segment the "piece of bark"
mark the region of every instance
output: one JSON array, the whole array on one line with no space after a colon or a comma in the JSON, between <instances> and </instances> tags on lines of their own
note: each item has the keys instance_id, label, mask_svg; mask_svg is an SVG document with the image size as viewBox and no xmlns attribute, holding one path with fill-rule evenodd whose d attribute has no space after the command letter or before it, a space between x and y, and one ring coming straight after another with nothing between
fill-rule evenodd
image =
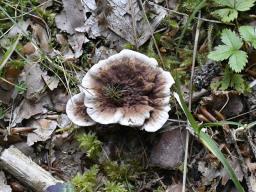
<instances>
[{"instance_id":1,"label":"piece of bark","mask_svg":"<svg viewBox=\"0 0 256 192\"><path fill-rule=\"evenodd\" d=\"M22 152L13 146L12 146L7 149L3 150L1 154L0 155L0 167L11 174L15 177L22 183L32 188L34 191L39 192L46 191L46 190L49 186L54 185L57 183L62 183L63 181L56 179L48 172L32 161L29 157L25 156Z\"/></svg>"}]
</instances>

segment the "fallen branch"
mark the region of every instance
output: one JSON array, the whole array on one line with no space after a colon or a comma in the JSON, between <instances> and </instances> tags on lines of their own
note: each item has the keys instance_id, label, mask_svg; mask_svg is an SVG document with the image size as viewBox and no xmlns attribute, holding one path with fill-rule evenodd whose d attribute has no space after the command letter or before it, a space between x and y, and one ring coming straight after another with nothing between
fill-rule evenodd
<instances>
[{"instance_id":1,"label":"fallen branch","mask_svg":"<svg viewBox=\"0 0 256 192\"><path fill-rule=\"evenodd\" d=\"M54 185L57 183L61 183L64 181L56 179L48 172L42 168L34 162L28 157L26 156L19 150L13 146L12 146L7 149L4 149L0 154L0 167L11 174L15 177L22 183L30 187L35 191L40 192L45 191L49 186Z\"/></svg>"}]
</instances>

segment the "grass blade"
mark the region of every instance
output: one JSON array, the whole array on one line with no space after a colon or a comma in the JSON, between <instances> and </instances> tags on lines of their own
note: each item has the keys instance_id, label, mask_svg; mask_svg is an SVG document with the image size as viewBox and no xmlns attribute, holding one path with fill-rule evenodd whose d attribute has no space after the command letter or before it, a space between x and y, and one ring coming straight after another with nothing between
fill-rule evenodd
<instances>
[{"instance_id":1,"label":"grass blade","mask_svg":"<svg viewBox=\"0 0 256 192\"><path fill-rule=\"evenodd\" d=\"M240 127L244 125L242 124L237 122L229 121L216 121L218 122L204 123L201 125L200 126L200 130L201 128L210 127L218 126L229 125L234 125Z\"/></svg>"},{"instance_id":2,"label":"grass blade","mask_svg":"<svg viewBox=\"0 0 256 192\"><path fill-rule=\"evenodd\" d=\"M6 64L9 59L16 48L17 45L20 39L20 34L15 40L15 41L8 49L5 53L0 63L0 72Z\"/></svg>"}]
</instances>

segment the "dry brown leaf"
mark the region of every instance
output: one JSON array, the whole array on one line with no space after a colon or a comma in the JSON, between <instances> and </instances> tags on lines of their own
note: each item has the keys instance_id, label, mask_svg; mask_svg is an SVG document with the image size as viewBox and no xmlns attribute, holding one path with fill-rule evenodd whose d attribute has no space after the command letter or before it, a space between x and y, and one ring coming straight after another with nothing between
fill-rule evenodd
<instances>
[{"instance_id":1,"label":"dry brown leaf","mask_svg":"<svg viewBox=\"0 0 256 192\"><path fill-rule=\"evenodd\" d=\"M17 123L21 123L24 119L29 119L33 116L39 114L43 114L47 112L48 111L47 107L52 108L52 104L49 96L48 95L44 95L42 98L35 102L33 101L27 100L29 99L24 98L22 102L14 109L13 114L12 123L11 121L10 127L14 127ZM11 114L8 115L11 117Z\"/></svg>"},{"instance_id":2,"label":"dry brown leaf","mask_svg":"<svg viewBox=\"0 0 256 192\"><path fill-rule=\"evenodd\" d=\"M51 91L50 95L54 108L54 110L58 112L65 112L67 102L69 98L68 94L67 93L64 89L56 88L58 89L55 89L52 93Z\"/></svg>"},{"instance_id":3,"label":"dry brown leaf","mask_svg":"<svg viewBox=\"0 0 256 192\"><path fill-rule=\"evenodd\" d=\"M48 88L52 91L56 88L57 88L60 80L56 77L54 76L49 76L45 74L42 74L42 77L44 81Z\"/></svg>"},{"instance_id":4,"label":"dry brown leaf","mask_svg":"<svg viewBox=\"0 0 256 192\"><path fill-rule=\"evenodd\" d=\"M39 64L35 63L26 64L21 75L20 76L20 81L25 82L25 84L27 88L25 95L25 98L31 100L37 100L41 97L43 92L45 89L45 84L42 78L42 76L47 74L47 72L42 71Z\"/></svg>"},{"instance_id":5,"label":"dry brown leaf","mask_svg":"<svg viewBox=\"0 0 256 192\"><path fill-rule=\"evenodd\" d=\"M2 171L0 171L0 186L1 192L12 192L12 190L10 186L8 185L7 184L6 178L4 172Z\"/></svg>"},{"instance_id":6,"label":"dry brown leaf","mask_svg":"<svg viewBox=\"0 0 256 192\"><path fill-rule=\"evenodd\" d=\"M95 0L88 0L82 2L86 13L90 13L92 14L88 17L85 15L85 23L75 30L82 32L86 32L90 38L105 37L108 39L111 39L112 47L116 46L121 47L125 41L125 40L134 45L141 46L151 37L152 33L167 13L164 9L149 2L146 7L150 9L153 16L149 18L150 22L150 27L145 19L143 11L141 10L137 0L111 0L107 1L108 6L99 6L105 3L106 5L106 1L101 0L102 3L96 3ZM106 11L107 7L111 7L111 11ZM102 20L104 17L104 23ZM150 29L151 26L152 32Z\"/></svg>"},{"instance_id":7,"label":"dry brown leaf","mask_svg":"<svg viewBox=\"0 0 256 192\"><path fill-rule=\"evenodd\" d=\"M83 52L82 47L83 44L88 42L89 41L86 37L84 33L80 33L80 32L76 30L76 28L81 26L84 24L85 20L84 16L85 14L83 7L80 0L68 1L70 0L62 0L63 4L63 9L61 13L56 16L55 20L57 27L63 31L68 33L68 40L74 52L73 55L70 50L66 51L64 51L66 52L61 54L65 55L65 57L69 59L72 58L77 58L81 56Z\"/></svg>"},{"instance_id":8,"label":"dry brown leaf","mask_svg":"<svg viewBox=\"0 0 256 192\"><path fill-rule=\"evenodd\" d=\"M57 122L52 120L45 119L41 119L35 120L33 119L28 122L26 126L33 127L33 128L37 128L33 133L29 133L27 136L27 144L30 146L34 144L36 142L41 141L45 141L50 138L53 132L57 127Z\"/></svg>"},{"instance_id":9,"label":"dry brown leaf","mask_svg":"<svg viewBox=\"0 0 256 192\"><path fill-rule=\"evenodd\" d=\"M50 40L47 32L45 28L39 24L37 23L33 23L35 24L31 24L31 27L33 31L32 32L33 36L37 41L39 45L39 46L44 52L48 53L50 50L49 44Z\"/></svg>"},{"instance_id":10,"label":"dry brown leaf","mask_svg":"<svg viewBox=\"0 0 256 192\"><path fill-rule=\"evenodd\" d=\"M252 192L256 192L256 177L254 175L250 175L252 176L249 176L249 178L252 190L254 191Z\"/></svg>"}]
</instances>

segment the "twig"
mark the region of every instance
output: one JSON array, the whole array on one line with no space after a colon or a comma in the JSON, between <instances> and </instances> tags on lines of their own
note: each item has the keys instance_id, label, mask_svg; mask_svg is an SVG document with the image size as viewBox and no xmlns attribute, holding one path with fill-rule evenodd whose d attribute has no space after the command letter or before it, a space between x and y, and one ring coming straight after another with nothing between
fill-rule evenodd
<instances>
[{"instance_id":1,"label":"twig","mask_svg":"<svg viewBox=\"0 0 256 192\"><path fill-rule=\"evenodd\" d=\"M220 112L221 113L225 107L226 107L230 100L228 93L225 94L227 99L226 100L226 101L222 107L218 112Z\"/></svg>"},{"instance_id":2,"label":"twig","mask_svg":"<svg viewBox=\"0 0 256 192\"><path fill-rule=\"evenodd\" d=\"M15 177L21 182L31 187L34 191L39 192L46 191L46 190L49 186L54 185L57 183L62 183L63 181L56 179L48 172L42 168L34 162L28 157L26 156L19 150L13 146L12 146L7 149L3 150L0 154L0 166ZM1 152L1 148L0 146L0 150Z\"/></svg>"},{"instance_id":3,"label":"twig","mask_svg":"<svg viewBox=\"0 0 256 192\"><path fill-rule=\"evenodd\" d=\"M191 75L189 89L189 109L191 112L192 104L193 86L194 69L195 69L196 58L198 45L198 41L200 32L200 28L201 24L200 20L198 20L197 25L195 37L194 47L193 52L193 59L192 64ZM186 188L186 181L187 171L188 155L189 139L190 133L188 130L186 133L185 154L184 161L183 175L182 192L185 192ZM200 18L201 16L201 12L199 11L198 17Z\"/></svg>"}]
</instances>

